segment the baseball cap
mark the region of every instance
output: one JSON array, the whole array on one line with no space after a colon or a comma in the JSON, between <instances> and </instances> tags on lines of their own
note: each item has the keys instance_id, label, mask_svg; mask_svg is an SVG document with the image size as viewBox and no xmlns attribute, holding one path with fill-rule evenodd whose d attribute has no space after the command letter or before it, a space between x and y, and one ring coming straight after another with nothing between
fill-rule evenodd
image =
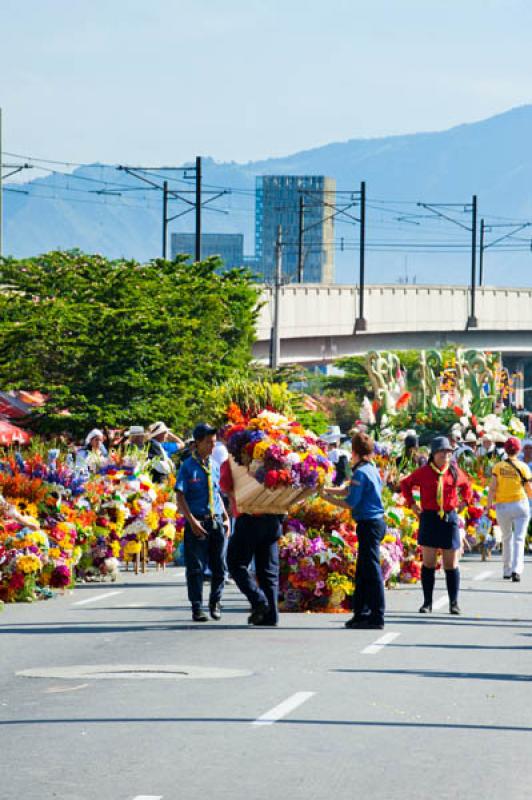
<instances>
[{"instance_id":1,"label":"baseball cap","mask_svg":"<svg viewBox=\"0 0 532 800\"><path fill-rule=\"evenodd\" d=\"M513 455L518 454L521 448L521 444L519 440L515 437L509 437L506 441L504 445L504 449L508 455Z\"/></svg>"},{"instance_id":2,"label":"baseball cap","mask_svg":"<svg viewBox=\"0 0 532 800\"><path fill-rule=\"evenodd\" d=\"M453 451L453 447L452 447L448 438L443 436L439 436L434 438L431 442L430 446L431 454L442 451Z\"/></svg>"},{"instance_id":3,"label":"baseball cap","mask_svg":"<svg viewBox=\"0 0 532 800\"><path fill-rule=\"evenodd\" d=\"M206 437L217 433L217 429L211 425L205 422L197 424L193 430L193 437L194 441L198 441Z\"/></svg>"}]
</instances>

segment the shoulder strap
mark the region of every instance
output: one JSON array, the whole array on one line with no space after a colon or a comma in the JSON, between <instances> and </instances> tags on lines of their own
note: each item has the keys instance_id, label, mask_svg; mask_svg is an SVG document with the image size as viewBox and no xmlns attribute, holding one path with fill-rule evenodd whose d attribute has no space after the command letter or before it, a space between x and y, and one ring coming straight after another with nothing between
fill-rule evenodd
<instances>
[{"instance_id":1,"label":"shoulder strap","mask_svg":"<svg viewBox=\"0 0 532 800\"><path fill-rule=\"evenodd\" d=\"M506 463L507 463L516 471L519 476L523 486L527 484L530 481L524 477L522 472L512 460L508 459Z\"/></svg>"}]
</instances>

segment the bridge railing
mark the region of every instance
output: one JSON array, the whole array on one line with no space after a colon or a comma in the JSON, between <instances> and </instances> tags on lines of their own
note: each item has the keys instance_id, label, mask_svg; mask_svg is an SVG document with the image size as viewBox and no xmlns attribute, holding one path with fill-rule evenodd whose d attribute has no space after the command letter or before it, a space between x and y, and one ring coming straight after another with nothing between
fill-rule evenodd
<instances>
[{"instance_id":1,"label":"bridge railing","mask_svg":"<svg viewBox=\"0 0 532 800\"><path fill-rule=\"evenodd\" d=\"M463 286L408 285L371 285L365 287L365 317L367 321L367 332L356 334L363 337L367 334L446 331L466 331L469 312L469 289ZM358 291L354 286L312 284L285 286L281 289L280 311L280 339L352 336L358 307ZM479 331L532 330L532 288L484 288L477 289L476 310ZM273 313L271 288L266 287L263 292L263 302L258 325L258 341L270 340Z\"/></svg>"}]
</instances>

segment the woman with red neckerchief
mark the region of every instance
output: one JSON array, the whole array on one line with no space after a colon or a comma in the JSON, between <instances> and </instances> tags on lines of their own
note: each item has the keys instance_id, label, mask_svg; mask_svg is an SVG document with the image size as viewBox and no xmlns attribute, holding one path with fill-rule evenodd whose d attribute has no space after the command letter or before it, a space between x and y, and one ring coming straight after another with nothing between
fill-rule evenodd
<instances>
[{"instance_id":1,"label":"woman with red neckerchief","mask_svg":"<svg viewBox=\"0 0 532 800\"><path fill-rule=\"evenodd\" d=\"M420 519L418 542L422 549L423 559L421 578L424 598L420 613L431 613L438 550L442 551L443 564L445 572L450 614L457 615L461 614L458 602L460 575L458 564L461 544L461 539L457 511L462 504L469 504L473 492L468 478L452 461L452 446L446 437L438 436L431 443L431 452L428 464L416 470L401 481L401 489L407 504ZM413 490L417 486L420 491L420 506L413 499Z\"/></svg>"}]
</instances>

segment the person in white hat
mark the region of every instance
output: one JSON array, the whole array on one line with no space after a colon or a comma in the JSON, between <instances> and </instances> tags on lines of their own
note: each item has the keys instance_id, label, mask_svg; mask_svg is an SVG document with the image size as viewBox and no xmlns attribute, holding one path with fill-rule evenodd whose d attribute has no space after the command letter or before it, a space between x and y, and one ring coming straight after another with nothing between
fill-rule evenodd
<instances>
[{"instance_id":1,"label":"person in white hat","mask_svg":"<svg viewBox=\"0 0 532 800\"><path fill-rule=\"evenodd\" d=\"M158 421L149 426L146 436L146 438L149 443L148 450L148 458L151 462L152 478L156 483L163 483L175 470L174 465L164 446L170 435L175 439L181 440L172 433L164 422Z\"/></svg>"},{"instance_id":2,"label":"person in white hat","mask_svg":"<svg viewBox=\"0 0 532 800\"><path fill-rule=\"evenodd\" d=\"M104 434L100 429L94 428L87 434L84 444L77 452L76 462L84 462L90 471L96 471L106 464L108 457L108 451L104 444Z\"/></svg>"},{"instance_id":3,"label":"person in white hat","mask_svg":"<svg viewBox=\"0 0 532 800\"><path fill-rule=\"evenodd\" d=\"M143 448L145 441L145 430L143 426L137 425L132 425L129 429L125 431L124 435L126 438L126 444L129 446L134 446L138 448Z\"/></svg>"},{"instance_id":4,"label":"person in white hat","mask_svg":"<svg viewBox=\"0 0 532 800\"><path fill-rule=\"evenodd\" d=\"M342 436L339 425L329 426L326 432L319 437L323 441L327 444L328 448L327 456L335 468L335 476L333 482L335 486L341 486L348 476L349 458L347 452L340 447Z\"/></svg>"}]
</instances>

